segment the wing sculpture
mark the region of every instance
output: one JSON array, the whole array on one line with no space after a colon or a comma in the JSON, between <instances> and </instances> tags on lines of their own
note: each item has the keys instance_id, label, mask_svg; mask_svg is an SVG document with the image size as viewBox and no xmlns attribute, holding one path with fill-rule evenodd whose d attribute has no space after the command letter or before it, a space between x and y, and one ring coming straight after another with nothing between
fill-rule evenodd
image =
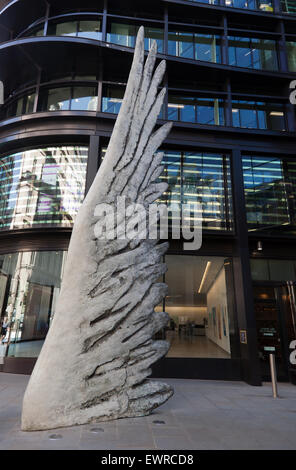
<instances>
[{"instance_id":1,"label":"wing sculpture","mask_svg":"<svg viewBox=\"0 0 296 470\"><path fill-rule=\"evenodd\" d=\"M102 215L96 216L98 204L105 203L115 207L117 196L125 196L127 203L143 203L148 213L148 205L159 197L167 188L167 184L155 182L163 170L161 166L162 153L155 153L170 131L171 125L167 124L153 132L164 99L165 89L157 92L165 71L164 60L154 71L157 49L155 42L144 65L144 28L138 34L133 63L122 106L103 162L76 219L71 240L62 286L54 319L24 396L22 419L22 430L41 430L120 418L146 415L169 398L174 393L168 385L147 379L151 372L150 365L167 353L169 346L166 341L154 341L152 336L168 322L168 314L153 311L166 295L167 285L157 282L167 269L162 258L168 247L167 243L146 239L121 239L107 240L96 236L95 228L100 225Z\"/></svg>"}]
</instances>

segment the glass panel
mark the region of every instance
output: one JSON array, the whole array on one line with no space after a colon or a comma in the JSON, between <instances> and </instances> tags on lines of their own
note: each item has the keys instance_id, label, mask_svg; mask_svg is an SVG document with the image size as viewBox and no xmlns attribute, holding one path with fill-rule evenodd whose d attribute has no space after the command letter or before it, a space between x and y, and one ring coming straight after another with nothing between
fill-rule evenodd
<instances>
[{"instance_id":1,"label":"glass panel","mask_svg":"<svg viewBox=\"0 0 296 470\"><path fill-rule=\"evenodd\" d=\"M163 51L164 38L164 34L163 30L159 28L149 27L145 27L145 42L144 40L145 48L146 50L150 50L150 49L154 40L155 41L157 42L158 52L162 53Z\"/></svg>"},{"instance_id":2,"label":"glass panel","mask_svg":"<svg viewBox=\"0 0 296 470\"><path fill-rule=\"evenodd\" d=\"M70 22L56 23L52 23L50 22L48 26L48 35L61 36L76 36L77 34L78 22L76 21L68 21Z\"/></svg>"},{"instance_id":3,"label":"glass panel","mask_svg":"<svg viewBox=\"0 0 296 470\"><path fill-rule=\"evenodd\" d=\"M236 37L229 37L229 64L235 66L257 69L272 70L278 70L278 65L276 47L276 41L256 38Z\"/></svg>"},{"instance_id":4,"label":"glass panel","mask_svg":"<svg viewBox=\"0 0 296 470\"><path fill-rule=\"evenodd\" d=\"M111 23L109 31L107 34L107 42L109 42L129 47L135 47L135 40L138 29L138 26L131 24ZM149 50L152 44L153 40L156 40L158 47L158 52L163 52L163 48L164 34L162 29L146 26L145 27L145 49Z\"/></svg>"},{"instance_id":5,"label":"glass panel","mask_svg":"<svg viewBox=\"0 0 296 470\"><path fill-rule=\"evenodd\" d=\"M270 280L275 281L281 281L296 280L294 261L288 260L283 261L281 260L269 260Z\"/></svg>"},{"instance_id":6,"label":"glass panel","mask_svg":"<svg viewBox=\"0 0 296 470\"><path fill-rule=\"evenodd\" d=\"M281 0L281 3L282 9L285 13L296 14L296 4L295 0Z\"/></svg>"},{"instance_id":7,"label":"glass panel","mask_svg":"<svg viewBox=\"0 0 296 470\"><path fill-rule=\"evenodd\" d=\"M194 33L184 32L173 32L169 32L168 45L168 54L171 55L194 59L195 58L194 45Z\"/></svg>"},{"instance_id":8,"label":"glass panel","mask_svg":"<svg viewBox=\"0 0 296 470\"><path fill-rule=\"evenodd\" d=\"M107 42L118 44L123 46L134 47L136 30L134 25L123 24L117 23L112 23L111 26L110 32L107 33Z\"/></svg>"},{"instance_id":9,"label":"glass panel","mask_svg":"<svg viewBox=\"0 0 296 470\"><path fill-rule=\"evenodd\" d=\"M227 183L226 164L228 157L223 157L220 155L205 153L200 154L192 152L184 152L183 175L183 203L191 202L196 199L202 206L203 227L209 229L227 229L227 225L233 217L228 213L227 200L228 194L230 187L230 180L227 187L225 187Z\"/></svg>"},{"instance_id":10,"label":"glass panel","mask_svg":"<svg viewBox=\"0 0 296 470\"><path fill-rule=\"evenodd\" d=\"M224 125L224 100L220 99L210 98L188 97L184 97L169 95L168 112L168 119L171 120L197 123L201 124L220 125Z\"/></svg>"},{"instance_id":11,"label":"glass panel","mask_svg":"<svg viewBox=\"0 0 296 470\"><path fill-rule=\"evenodd\" d=\"M103 87L102 108L102 112L117 114L119 113L123 99L124 93L124 88L119 86L115 86L105 85Z\"/></svg>"},{"instance_id":12,"label":"glass panel","mask_svg":"<svg viewBox=\"0 0 296 470\"><path fill-rule=\"evenodd\" d=\"M24 108L24 112L25 114L30 113L32 113L34 109L35 95L36 97L35 92L34 94L28 95L26 98L25 106Z\"/></svg>"},{"instance_id":13,"label":"glass panel","mask_svg":"<svg viewBox=\"0 0 296 470\"><path fill-rule=\"evenodd\" d=\"M197 33L173 31L169 32L168 50L168 54L181 57L204 61L216 62L220 62L220 36Z\"/></svg>"},{"instance_id":14,"label":"glass panel","mask_svg":"<svg viewBox=\"0 0 296 470\"><path fill-rule=\"evenodd\" d=\"M49 90L48 89L47 96L47 105L46 105L45 109L51 111L61 111L68 110L70 109L71 97L71 89L70 87L66 87L64 88L57 88Z\"/></svg>"},{"instance_id":15,"label":"glass panel","mask_svg":"<svg viewBox=\"0 0 296 470\"><path fill-rule=\"evenodd\" d=\"M66 252L56 252L31 252L0 255L0 287L6 294L0 298L0 315L8 327L3 342L9 345L8 356L21 357L37 357L40 351L54 315L66 258Z\"/></svg>"},{"instance_id":16,"label":"glass panel","mask_svg":"<svg viewBox=\"0 0 296 470\"><path fill-rule=\"evenodd\" d=\"M225 0L225 6L243 9L257 10L257 9L268 12L272 12L274 10L273 5L273 1L271 0ZM204 3L212 5L220 5L219 0L190 0L188 1L193 1L199 3ZM286 1L291 2L291 0L281 0L284 2ZM293 0L292 3L294 3Z\"/></svg>"},{"instance_id":17,"label":"glass panel","mask_svg":"<svg viewBox=\"0 0 296 470\"><path fill-rule=\"evenodd\" d=\"M288 67L290 71L295 72L296 72L296 42L287 41L286 44L287 49ZM295 11L296 13L296 9L295 7Z\"/></svg>"},{"instance_id":18,"label":"glass panel","mask_svg":"<svg viewBox=\"0 0 296 470\"><path fill-rule=\"evenodd\" d=\"M230 308L228 302L228 291L231 287L228 285L224 259L213 257L209 258L194 256L169 255L164 258L169 268L164 280L169 286L168 294L165 300L165 311L169 313L170 320L165 332L167 338L171 343L171 347L168 353L168 357L199 357L228 359L231 357L229 320L230 316Z\"/></svg>"},{"instance_id":19,"label":"glass panel","mask_svg":"<svg viewBox=\"0 0 296 470\"><path fill-rule=\"evenodd\" d=\"M250 230L264 230L268 233L274 231L279 231L290 232L295 230L295 212L296 182L295 178L296 162L291 161L287 162L280 158L252 156L245 156L243 159L243 168L245 191L247 214L247 219Z\"/></svg>"},{"instance_id":20,"label":"glass panel","mask_svg":"<svg viewBox=\"0 0 296 470\"><path fill-rule=\"evenodd\" d=\"M164 162L165 170L160 179L167 182L170 185L166 193L162 196L161 201L169 205L171 203L190 203L199 202L202 206L202 215L196 210L193 214L197 221L202 216L204 229L219 230L232 230L233 220L232 212L231 189L229 162L229 157L218 154L214 154L193 152L165 152Z\"/></svg>"},{"instance_id":21,"label":"glass panel","mask_svg":"<svg viewBox=\"0 0 296 470\"><path fill-rule=\"evenodd\" d=\"M266 280L270 280L270 277L268 260L258 260L252 259L250 260L252 279L254 280L258 280L262 281Z\"/></svg>"},{"instance_id":22,"label":"glass panel","mask_svg":"<svg viewBox=\"0 0 296 470\"><path fill-rule=\"evenodd\" d=\"M216 35L195 34L195 60L208 61L218 63L221 61L220 56L220 37Z\"/></svg>"},{"instance_id":23,"label":"glass panel","mask_svg":"<svg viewBox=\"0 0 296 470\"><path fill-rule=\"evenodd\" d=\"M71 103L71 110L80 110L97 111L97 105L98 101L97 92L97 87L74 87L73 90L73 97Z\"/></svg>"},{"instance_id":24,"label":"glass panel","mask_svg":"<svg viewBox=\"0 0 296 470\"><path fill-rule=\"evenodd\" d=\"M286 129L285 120L284 106L280 104L238 100L233 100L232 103L233 107L232 109L233 127L251 128L264 129L283 131Z\"/></svg>"},{"instance_id":25,"label":"glass panel","mask_svg":"<svg viewBox=\"0 0 296 470\"><path fill-rule=\"evenodd\" d=\"M101 26L101 21L87 20L85 21L79 21L78 30L78 37L83 37L91 39L100 40L102 39Z\"/></svg>"},{"instance_id":26,"label":"glass panel","mask_svg":"<svg viewBox=\"0 0 296 470\"><path fill-rule=\"evenodd\" d=\"M88 148L83 146L66 146L62 147L52 147L30 150L0 157L0 230L5 230L41 226L57 225L71 227L84 197L87 159L88 155Z\"/></svg>"},{"instance_id":27,"label":"glass panel","mask_svg":"<svg viewBox=\"0 0 296 470\"><path fill-rule=\"evenodd\" d=\"M160 181L168 183L168 188L161 197L158 202L166 204L168 206L172 204L176 204L181 206L181 157L180 152L170 151L166 151L163 159L162 164L164 167L164 171L160 177ZM169 212L170 219L170 223L174 226L176 221L177 227L179 224L179 220L173 220L171 215Z\"/></svg>"},{"instance_id":28,"label":"glass panel","mask_svg":"<svg viewBox=\"0 0 296 470\"><path fill-rule=\"evenodd\" d=\"M251 266L252 276L253 280L266 281L281 281L285 282L288 281L296 281L296 266L295 261L289 260L277 260L273 259L269 260L259 260L251 259Z\"/></svg>"}]
</instances>

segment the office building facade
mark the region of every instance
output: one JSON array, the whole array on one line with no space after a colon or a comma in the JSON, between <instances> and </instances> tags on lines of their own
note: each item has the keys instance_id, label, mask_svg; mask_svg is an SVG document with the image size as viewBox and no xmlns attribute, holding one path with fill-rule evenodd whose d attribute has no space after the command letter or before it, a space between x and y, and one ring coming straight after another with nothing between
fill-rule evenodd
<instances>
[{"instance_id":1,"label":"office building facade","mask_svg":"<svg viewBox=\"0 0 296 470\"><path fill-rule=\"evenodd\" d=\"M107 0L18 0L3 3L0 18L0 78L4 86L4 103L1 107L0 136L0 314L2 319L8 317L10 326L4 339L5 355L1 369L8 372L31 372L53 318L61 284L73 222L103 158L122 99L130 68L137 29L144 24L146 51L155 39L158 45L158 60L167 59L167 69L164 82L168 90L158 122L174 121L173 129L163 146L165 170L161 178L170 185L161 200L167 204L200 203L202 211L193 212L192 217L203 222L203 243L200 250L184 251L183 240L171 239L166 261L168 269L165 279L170 291L161 308L170 314L170 323L158 336L171 340L171 351L153 368L153 375L163 377L243 380L254 385L269 377L269 353L275 354L279 379L294 381L293 347L296 336L296 307L295 300L296 270L296 134L295 107L290 98L296 78L296 2L285 0L215 0L193 1L169 0L129 1Z\"/></svg>"}]
</instances>

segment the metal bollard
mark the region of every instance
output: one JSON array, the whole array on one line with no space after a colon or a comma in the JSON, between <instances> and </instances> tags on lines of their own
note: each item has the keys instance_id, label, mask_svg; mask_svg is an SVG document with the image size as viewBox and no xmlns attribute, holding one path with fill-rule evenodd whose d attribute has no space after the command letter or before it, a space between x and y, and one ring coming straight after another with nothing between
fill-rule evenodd
<instances>
[{"instance_id":1,"label":"metal bollard","mask_svg":"<svg viewBox=\"0 0 296 470\"><path fill-rule=\"evenodd\" d=\"M271 377L272 383L272 388L273 398L278 398L277 378L276 369L275 356L274 354L270 354L269 356L270 360Z\"/></svg>"}]
</instances>

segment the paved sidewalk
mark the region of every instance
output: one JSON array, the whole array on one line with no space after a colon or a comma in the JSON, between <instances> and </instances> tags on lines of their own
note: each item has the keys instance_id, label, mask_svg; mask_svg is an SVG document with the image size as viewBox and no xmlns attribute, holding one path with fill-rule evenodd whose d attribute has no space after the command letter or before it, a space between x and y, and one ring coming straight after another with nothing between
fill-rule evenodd
<instances>
[{"instance_id":1,"label":"paved sidewalk","mask_svg":"<svg viewBox=\"0 0 296 470\"><path fill-rule=\"evenodd\" d=\"M223 449L227 450L242 449L296 449L296 387L290 384L279 384L280 399L272 399L270 383L261 387L253 387L241 382L235 382L188 380L164 380L175 387L174 397L148 417L116 421L41 432L25 433L20 431L20 422L22 398L29 376L5 374L0 373L0 450L79 449L91 450L102 449L106 450L121 449L202 450ZM53 440L49 438L55 434L60 438ZM155 423L156 420L165 423Z\"/></svg>"}]
</instances>

